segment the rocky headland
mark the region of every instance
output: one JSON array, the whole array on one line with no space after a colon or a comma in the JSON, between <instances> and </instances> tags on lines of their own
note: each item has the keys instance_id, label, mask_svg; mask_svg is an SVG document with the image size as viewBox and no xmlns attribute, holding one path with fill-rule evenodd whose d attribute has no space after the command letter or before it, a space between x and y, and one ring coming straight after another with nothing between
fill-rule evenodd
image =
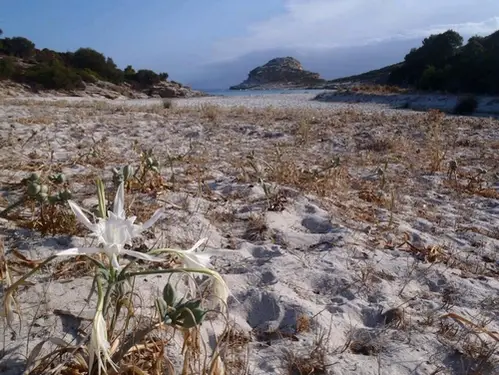
<instances>
[{"instance_id":1,"label":"rocky headland","mask_svg":"<svg viewBox=\"0 0 499 375\"><path fill-rule=\"evenodd\" d=\"M281 89L298 89L315 88L327 82L319 76L320 74L305 70L299 61L292 57L282 57L270 60L265 64L250 71L246 80L239 84L229 88L232 90L258 90Z\"/></svg>"}]
</instances>

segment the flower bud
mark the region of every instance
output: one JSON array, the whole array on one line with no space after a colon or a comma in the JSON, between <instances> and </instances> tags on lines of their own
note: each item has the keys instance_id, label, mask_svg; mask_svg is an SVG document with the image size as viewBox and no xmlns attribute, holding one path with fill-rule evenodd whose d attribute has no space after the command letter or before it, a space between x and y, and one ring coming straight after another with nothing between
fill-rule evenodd
<instances>
[{"instance_id":1,"label":"flower bud","mask_svg":"<svg viewBox=\"0 0 499 375\"><path fill-rule=\"evenodd\" d=\"M123 176L125 181L126 181L132 177L134 173L134 168L130 165L126 165L123 169Z\"/></svg>"},{"instance_id":2,"label":"flower bud","mask_svg":"<svg viewBox=\"0 0 499 375\"><path fill-rule=\"evenodd\" d=\"M176 293L174 289L171 285L170 283L167 283L164 288L163 291L163 298L166 303L168 306L172 306L175 304L176 298Z\"/></svg>"},{"instance_id":3,"label":"flower bud","mask_svg":"<svg viewBox=\"0 0 499 375\"><path fill-rule=\"evenodd\" d=\"M32 197L36 196L41 190L41 185L35 182L32 182L28 185L27 190L27 194Z\"/></svg>"}]
</instances>

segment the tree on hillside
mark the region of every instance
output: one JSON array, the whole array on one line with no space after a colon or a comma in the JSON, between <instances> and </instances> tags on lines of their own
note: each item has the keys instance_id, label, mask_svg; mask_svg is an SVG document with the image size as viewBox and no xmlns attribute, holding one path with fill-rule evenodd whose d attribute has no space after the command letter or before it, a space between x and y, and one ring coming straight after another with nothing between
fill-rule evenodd
<instances>
[{"instance_id":1,"label":"tree on hillside","mask_svg":"<svg viewBox=\"0 0 499 375\"><path fill-rule=\"evenodd\" d=\"M457 54L463 42L463 38L456 32L451 29L443 33L431 35L422 41L422 46L418 48L414 48L404 57L404 64L392 72L389 79L389 83L402 84L417 85L425 72L424 86L432 86L438 82L443 83L445 79L443 71L444 69L448 72L447 61Z\"/></svg>"},{"instance_id":2,"label":"tree on hillside","mask_svg":"<svg viewBox=\"0 0 499 375\"><path fill-rule=\"evenodd\" d=\"M71 55L71 64L74 68L85 70L85 69L90 70L98 74L101 78L109 80L114 83L119 83L123 82L123 72L119 69L117 67L112 58L107 58L101 53L90 48L80 48Z\"/></svg>"},{"instance_id":3,"label":"tree on hillside","mask_svg":"<svg viewBox=\"0 0 499 375\"><path fill-rule=\"evenodd\" d=\"M457 53L463 42L463 38L456 32L452 30L449 30L441 34L431 35L424 39L420 48L412 49L405 57L405 63L417 69L424 69L429 65L434 65L437 67L443 67L447 59L453 56Z\"/></svg>"},{"instance_id":4,"label":"tree on hillside","mask_svg":"<svg viewBox=\"0 0 499 375\"><path fill-rule=\"evenodd\" d=\"M71 64L75 67L81 69L89 69L99 74L105 73L107 67L106 63L106 59L104 55L90 48L80 48L74 52L71 60Z\"/></svg>"},{"instance_id":5,"label":"tree on hillside","mask_svg":"<svg viewBox=\"0 0 499 375\"><path fill-rule=\"evenodd\" d=\"M162 80L161 79L158 74L151 70L146 69L142 69L138 71L137 71L135 79L138 83L145 86L149 86L154 85L160 82Z\"/></svg>"},{"instance_id":6,"label":"tree on hillside","mask_svg":"<svg viewBox=\"0 0 499 375\"><path fill-rule=\"evenodd\" d=\"M3 30L1 28L0 30L0 36L4 35L3 34Z\"/></svg>"},{"instance_id":7,"label":"tree on hillside","mask_svg":"<svg viewBox=\"0 0 499 375\"><path fill-rule=\"evenodd\" d=\"M23 37L14 37L12 38L4 38L2 45L2 51L8 55L9 55L21 58L29 58L33 56L35 52L35 44L28 39Z\"/></svg>"}]
</instances>

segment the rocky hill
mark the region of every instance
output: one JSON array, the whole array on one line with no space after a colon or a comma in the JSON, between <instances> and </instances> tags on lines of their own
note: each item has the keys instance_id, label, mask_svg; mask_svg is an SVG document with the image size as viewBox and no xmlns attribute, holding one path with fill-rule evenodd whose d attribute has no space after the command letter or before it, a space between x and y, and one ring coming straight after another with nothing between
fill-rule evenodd
<instances>
[{"instance_id":1,"label":"rocky hill","mask_svg":"<svg viewBox=\"0 0 499 375\"><path fill-rule=\"evenodd\" d=\"M314 87L325 82L318 73L315 73L305 70L299 61L291 57L282 57L270 60L269 62L250 71L246 80L240 84L230 87L231 90L257 90L261 89L304 88Z\"/></svg>"},{"instance_id":2,"label":"rocky hill","mask_svg":"<svg viewBox=\"0 0 499 375\"><path fill-rule=\"evenodd\" d=\"M90 48L80 48L73 52L58 52L44 48L40 50L36 48L34 43L23 37L14 37L10 38L0 38L0 96L58 95L104 97L111 99L124 98L139 98L158 97L165 98L205 96L205 94L173 81L168 81L168 73L157 73L151 70L145 69L136 70L130 65L123 70L118 68L112 59Z\"/></svg>"}]
</instances>

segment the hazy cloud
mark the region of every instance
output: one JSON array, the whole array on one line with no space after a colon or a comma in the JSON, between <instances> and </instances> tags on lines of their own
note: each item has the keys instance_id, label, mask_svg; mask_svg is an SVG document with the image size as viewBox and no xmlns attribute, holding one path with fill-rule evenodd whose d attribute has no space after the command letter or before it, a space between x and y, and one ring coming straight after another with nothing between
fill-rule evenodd
<instances>
[{"instance_id":1,"label":"hazy cloud","mask_svg":"<svg viewBox=\"0 0 499 375\"><path fill-rule=\"evenodd\" d=\"M234 59L249 53L283 47L298 50L316 50L347 46L358 46L392 40L423 38L432 33L438 33L451 28L465 35L486 34L499 29L499 0L483 0L478 3L476 0L305 0L285 0L285 13L258 23L248 26L246 35L242 37L220 40L213 45L212 56L216 56L212 61L225 61Z\"/></svg>"}]
</instances>

